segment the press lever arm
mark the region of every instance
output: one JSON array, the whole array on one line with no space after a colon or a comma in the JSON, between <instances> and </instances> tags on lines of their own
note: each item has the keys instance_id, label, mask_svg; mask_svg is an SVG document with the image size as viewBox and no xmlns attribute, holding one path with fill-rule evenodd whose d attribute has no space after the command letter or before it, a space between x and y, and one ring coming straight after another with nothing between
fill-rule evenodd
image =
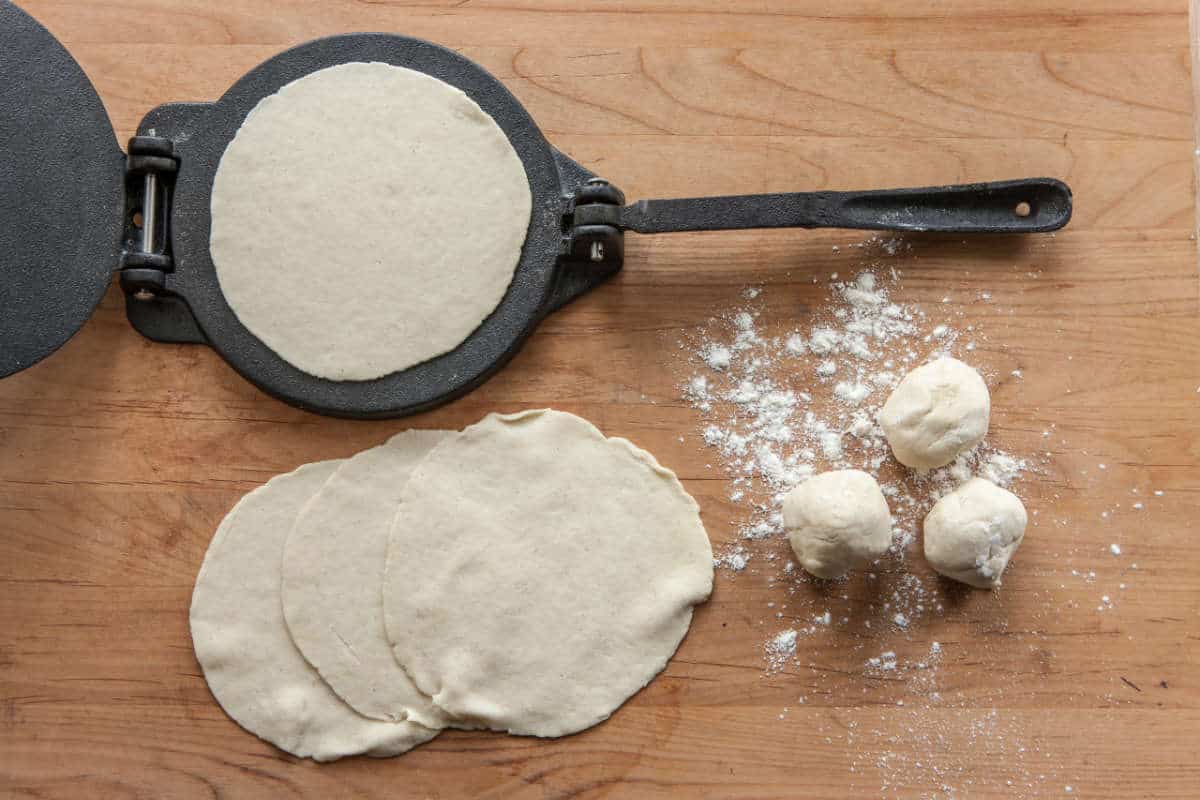
<instances>
[{"instance_id":1,"label":"press lever arm","mask_svg":"<svg viewBox=\"0 0 1200 800\"><path fill-rule=\"evenodd\" d=\"M1072 196L1068 185L1051 177L934 187L842 192L834 191L727 196L639 201L626 206L598 202L576 205L576 225L608 225L645 234L692 231L767 228L824 228L961 233L1018 234L1048 232L1064 227L1072 216Z\"/></svg>"}]
</instances>

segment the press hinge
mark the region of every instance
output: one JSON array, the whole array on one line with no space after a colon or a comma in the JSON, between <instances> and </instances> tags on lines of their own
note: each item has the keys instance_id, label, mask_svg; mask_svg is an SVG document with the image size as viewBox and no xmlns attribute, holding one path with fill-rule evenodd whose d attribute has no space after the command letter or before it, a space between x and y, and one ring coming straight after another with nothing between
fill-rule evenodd
<instances>
[{"instance_id":1,"label":"press hinge","mask_svg":"<svg viewBox=\"0 0 1200 800\"><path fill-rule=\"evenodd\" d=\"M125 243L120 266L120 283L125 293L139 300L150 300L167 292L166 276L173 271L169 227L171 200L179 164L171 139L153 136L134 136L129 143L126 167L126 218Z\"/></svg>"},{"instance_id":2,"label":"press hinge","mask_svg":"<svg viewBox=\"0 0 1200 800\"><path fill-rule=\"evenodd\" d=\"M571 262L591 265L610 270L620 269L623 261L623 228L620 221L621 210L624 203L624 194L617 188L602 178L591 178L569 199L564 219L563 259Z\"/></svg>"}]
</instances>

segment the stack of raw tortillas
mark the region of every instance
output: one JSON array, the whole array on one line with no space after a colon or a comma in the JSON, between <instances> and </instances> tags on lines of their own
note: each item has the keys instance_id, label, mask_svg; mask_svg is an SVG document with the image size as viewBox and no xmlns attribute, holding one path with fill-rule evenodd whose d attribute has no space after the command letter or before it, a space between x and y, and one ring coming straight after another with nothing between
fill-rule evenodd
<instances>
[{"instance_id":1,"label":"stack of raw tortillas","mask_svg":"<svg viewBox=\"0 0 1200 800\"><path fill-rule=\"evenodd\" d=\"M695 503L671 472L623 438L607 438L589 422L562 412L542 410L488 417L460 433L411 430L349 459L305 465L247 494L223 520L208 550L194 589L190 618L195 651L214 696L230 716L250 732L298 756L327 760L357 754L384 756L405 752L448 727L488 729L535 736L559 736L579 731L602 721L663 669L689 627L693 607L711 594L712 552Z\"/></svg>"}]
</instances>

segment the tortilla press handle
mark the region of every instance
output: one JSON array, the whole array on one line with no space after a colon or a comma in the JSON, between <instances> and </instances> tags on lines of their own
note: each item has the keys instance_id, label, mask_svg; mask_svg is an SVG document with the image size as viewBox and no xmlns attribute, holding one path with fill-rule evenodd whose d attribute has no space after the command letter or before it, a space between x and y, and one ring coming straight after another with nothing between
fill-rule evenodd
<instances>
[{"instance_id":1,"label":"tortilla press handle","mask_svg":"<svg viewBox=\"0 0 1200 800\"><path fill-rule=\"evenodd\" d=\"M1017 180L920 188L839 192L786 193L638 201L620 209L618 226L640 233L654 233L765 228L825 228L962 233L1016 234L1054 231L1066 226L1072 215L1072 193L1066 183L1049 177Z\"/></svg>"}]
</instances>

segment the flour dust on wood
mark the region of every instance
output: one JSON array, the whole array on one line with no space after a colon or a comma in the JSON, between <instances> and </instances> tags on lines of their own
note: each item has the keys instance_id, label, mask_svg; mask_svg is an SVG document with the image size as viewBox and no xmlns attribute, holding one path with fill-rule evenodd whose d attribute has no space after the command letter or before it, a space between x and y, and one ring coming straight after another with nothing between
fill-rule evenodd
<instances>
[{"instance_id":1,"label":"flour dust on wood","mask_svg":"<svg viewBox=\"0 0 1200 800\"><path fill-rule=\"evenodd\" d=\"M765 678L778 688L788 678L805 680L807 687L777 715L784 721L791 709L818 696L857 690L863 703L894 702L899 726L886 730L852 721L823 730L829 741L861 755L847 765L855 779L873 770L882 793L904 796L912 781L942 786L948 796L966 790L972 753L998 749L1007 753L1008 766L994 777L1000 786L1037 794L1061 779L1044 744L1023 739L1016 723L1002 712L965 707L964 699L943 696L937 671L944 658L976 658L959 643L919 643L919 630L946 615L958 590L936 576L924 562L920 544L921 520L939 498L977 475L1016 493L1049 462L1046 454L1009 453L988 439L943 468L921 473L897 465L875 417L889 394L907 372L933 358L950 355L972 364L991 384L998 379L976 356L979 342L989 343L984 331L948 300L926 309L903 299L903 273L887 263L910 249L904 240L872 238L856 249L873 256L844 275L832 274L815 309L789 310L787 290L757 285L731 296L730 306L682 341L681 395L698 414L698 436L710 459L727 477L727 500L740 512L735 531L715 554L715 563L733 581L746 574L766 583L770 598L759 620ZM832 581L816 579L798 566L784 536L781 502L789 490L817 473L836 469L860 469L877 478L893 514L892 543L889 553L865 569ZM827 653L835 641L839 653L849 645L856 661L832 666ZM991 293L983 291L972 302L991 303ZM949 718L960 727L945 731Z\"/></svg>"}]
</instances>

